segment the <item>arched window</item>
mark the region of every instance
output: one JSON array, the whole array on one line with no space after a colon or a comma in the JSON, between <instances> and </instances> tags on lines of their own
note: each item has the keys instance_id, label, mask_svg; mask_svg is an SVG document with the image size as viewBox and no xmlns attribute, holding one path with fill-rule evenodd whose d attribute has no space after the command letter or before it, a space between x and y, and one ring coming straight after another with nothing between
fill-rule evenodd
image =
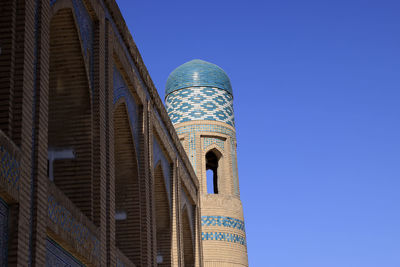
<instances>
[{"instance_id":1,"label":"arched window","mask_svg":"<svg viewBox=\"0 0 400 267\"><path fill-rule=\"evenodd\" d=\"M214 150L210 150L210 151L206 153L206 171L207 189L207 193L212 194L218 194L219 190L218 191L219 177L219 161L221 157L218 152Z\"/></svg>"}]
</instances>

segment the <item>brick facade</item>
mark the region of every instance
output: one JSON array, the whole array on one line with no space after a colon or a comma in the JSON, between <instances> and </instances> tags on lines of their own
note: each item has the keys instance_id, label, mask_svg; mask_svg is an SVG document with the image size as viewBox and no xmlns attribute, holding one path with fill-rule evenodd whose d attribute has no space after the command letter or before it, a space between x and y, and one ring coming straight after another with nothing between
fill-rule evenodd
<instances>
[{"instance_id":1,"label":"brick facade","mask_svg":"<svg viewBox=\"0 0 400 267\"><path fill-rule=\"evenodd\" d=\"M199 181L155 88L115 1L109 0L3 0L0 9L0 28L2 37L0 41L0 163L0 233L2 237L0 244L0 266L54 266L58 264L73 266L157 266L203 266L201 234L200 193Z\"/></svg>"}]
</instances>

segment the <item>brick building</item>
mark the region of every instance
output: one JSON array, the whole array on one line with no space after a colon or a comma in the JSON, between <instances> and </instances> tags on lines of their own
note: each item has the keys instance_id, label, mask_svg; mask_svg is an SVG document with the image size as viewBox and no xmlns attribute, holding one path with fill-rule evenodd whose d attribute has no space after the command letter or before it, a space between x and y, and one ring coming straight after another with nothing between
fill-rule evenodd
<instances>
[{"instance_id":1,"label":"brick building","mask_svg":"<svg viewBox=\"0 0 400 267\"><path fill-rule=\"evenodd\" d=\"M0 266L229 266L217 264L208 265L209 245L209 234L200 230L216 223L225 226L229 222L233 231L225 231L222 238L215 237L215 246L221 247L221 257L226 261L226 253L237 253L231 261L247 267L247 257L242 210L238 191L234 129L229 123L217 121L212 123L233 131L233 135L217 133L200 141L213 146L213 153L223 165L229 181L218 187L223 192L214 203L221 203L217 211L209 213L206 207L211 207L205 194L205 179L199 164L207 163L199 158L198 165L186 154L189 144L179 129L175 129L161 101L115 1L111 0L2 0L0 6L0 159ZM203 200L205 216L201 217ZM220 149L221 143L231 148Z\"/></svg>"}]
</instances>

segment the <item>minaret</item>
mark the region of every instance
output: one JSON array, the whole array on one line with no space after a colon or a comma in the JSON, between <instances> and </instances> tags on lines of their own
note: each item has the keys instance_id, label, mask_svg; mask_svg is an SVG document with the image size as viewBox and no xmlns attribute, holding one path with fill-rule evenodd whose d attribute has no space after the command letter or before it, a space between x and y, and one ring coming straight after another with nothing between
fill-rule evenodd
<instances>
[{"instance_id":1,"label":"minaret","mask_svg":"<svg viewBox=\"0 0 400 267\"><path fill-rule=\"evenodd\" d=\"M201 209L203 258L204 266L216 266L220 267L227 266L248 266L245 231L242 204L240 199L236 150L236 137L233 108L233 94L229 77L220 67L202 60L192 60L176 68L170 75L167 81L165 102L169 116L187 153L201 184Z\"/></svg>"}]
</instances>

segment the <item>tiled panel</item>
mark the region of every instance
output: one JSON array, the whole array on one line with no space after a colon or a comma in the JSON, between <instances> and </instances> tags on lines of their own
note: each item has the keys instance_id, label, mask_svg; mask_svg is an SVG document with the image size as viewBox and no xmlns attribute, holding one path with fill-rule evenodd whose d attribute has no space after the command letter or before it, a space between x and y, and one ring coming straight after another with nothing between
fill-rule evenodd
<instances>
[{"instance_id":1,"label":"tiled panel","mask_svg":"<svg viewBox=\"0 0 400 267\"><path fill-rule=\"evenodd\" d=\"M208 146L214 144L218 146L223 150L224 150L224 140L218 139L220 138L208 137L202 137L202 145L205 150Z\"/></svg>"},{"instance_id":2,"label":"tiled panel","mask_svg":"<svg viewBox=\"0 0 400 267\"><path fill-rule=\"evenodd\" d=\"M235 139L232 138L231 141L231 153L232 169L233 181L234 193L237 195L239 195L239 185L238 172L237 161L237 157L236 148Z\"/></svg>"},{"instance_id":3,"label":"tiled panel","mask_svg":"<svg viewBox=\"0 0 400 267\"><path fill-rule=\"evenodd\" d=\"M98 258L100 257L100 242L94 234L83 224L79 220L79 218L75 218L71 212L65 207L56 201L54 197L50 195L48 198L48 217L51 222L59 226L61 230L69 234L74 240L77 244L83 248L90 246L93 257Z\"/></svg>"},{"instance_id":4,"label":"tiled panel","mask_svg":"<svg viewBox=\"0 0 400 267\"><path fill-rule=\"evenodd\" d=\"M20 170L20 163L9 151L8 152L4 146L0 145L0 159L1 163L0 172L0 176L1 182L6 183L19 190Z\"/></svg>"},{"instance_id":5,"label":"tiled panel","mask_svg":"<svg viewBox=\"0 0 400 267\"><path fill-rule=\"evenodd\" d=\"M166 106L168 114L173 124L196 120L208 120L224 122L234 127L233 96L225 90L213 87L191 87L171 92L166 98Z\"/></svg>"},{"instance_id":6,"label":"tiled panel","mask_svg":"<svg viewBox=\"0 0 400 267\"><path fill-rule=\"evenodd\" d=\"M0 200L0 250L0 266L3 267L7 266L7 257L8 231L8 217L9 215L8 210L8 206L1 198Z\"/></svg>"},{"instance_id":7,"label":"tiled panel","mask_svg":"<svg viewBox=\"0 0 400 267\"><path fill-rule=\"evenodd\" d=\"M219 232L202 232L202 240L204 241L213 240L218 241L222 241L236 243L246 246L246 240L243 236L231 233Z\"/></svg>"},{"instance_id":8,"label":"tiled panel","mask_svg":"<svg viewBox=\"0 0 400 267\"><path fill-rule=\"evenodd\" d=\"M52 240L48 238L46 241L46 267L84 267L85 265L81 263L75 258L55 242Z\"/></svg>"},{"instance_id":9,"label":"tiled panel","mask_svg":"<svg viewBox=\"0 0 400 267\"><path fill-rule=\"evenodd\" d=\"M160 161L162 167L163 173L164 178L169 199L171 202L171 194L170 189L171 185L170 178L170 165L163 152L156 138L154 136L153 141L153 164L154 168Z\"/></svg>"},{"instance_id":10,"label":"tiled panel","mask_svg":"<svg viewBox=\"0 0 400 267\"><path fill-rule=\"evenodd\" d=\"M189 149L188 152L189 159L196 173L197 171L197 165L196 148L196 143L195 132L191 132L190 134L189 132L188 145Z\"/></svg>"},{"instance_id":11,"label":"tiled panel","mask_svg":"<svg viewBox=\"0 0 400 267\"><path fill-rule=\"evenodd\" d=\"M124 98L127 108L131 130L134 136L134 141L137 155L139 152L139 132L138 119L139 121L138 114L138 107L121 74L118 70L116 66L114 66L113 77L113 99L114 105L119 99Z\"/></svg>"},{"instance_id":12,"label":"tiled panel","mask_svg":"<svg viewBox=\"0 0 400 267\"><path fill-rule=\"evenodd\" d=\"M167 81L166 90L166 95L176 90L177 90L189 87L201 86L214 87L219 88L226 91L232 95L232 91L231 84L229 78L223 69L214 64L201 60L196 59L185 63L174 70L169 76Z\"/></svg>"},{"instance_id":13,"label":"tiled panel","mask_svg":"<svg viewBox=\"0 0 400 267\"><path fill-rule=\"evenodd\" d=\"M236 229L243 231L245 231L244 222L244 221L235 218L222 216L202 216L201 218L202 226L221 226Z\"/></svg>"}]
</instances>

